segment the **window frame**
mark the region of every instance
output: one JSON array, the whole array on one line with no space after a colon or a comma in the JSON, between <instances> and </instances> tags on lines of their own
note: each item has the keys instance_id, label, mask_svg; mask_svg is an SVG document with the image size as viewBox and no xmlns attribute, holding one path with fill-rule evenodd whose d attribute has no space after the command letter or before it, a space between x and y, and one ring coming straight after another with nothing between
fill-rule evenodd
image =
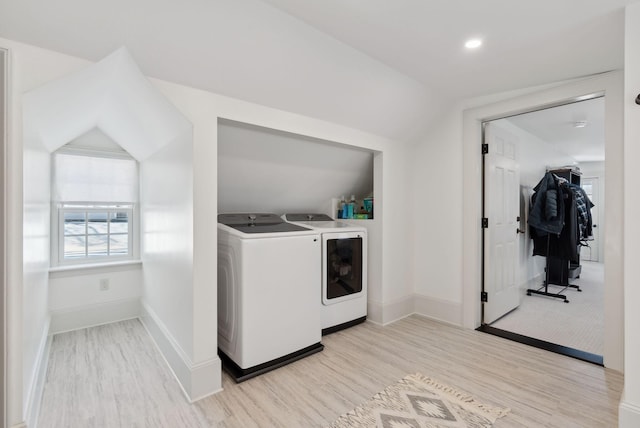
<instances>
[{"instance_id":1,"label":"window frame","mask_svg":"<svg viewBox=\"0 0 640 428\"><path fill-rule=\"evenodd\" d=\"M139 202L140 182L140 163L125 151L91 145L69 143L55 151L52 155L65 154L95 158L127 159L135 161L136 168L135 185L138 190L135 200L126 202L118 201L112 201L108 202L96 200L86 201L56 199L54 187L56 183L56 166L52 157L51 180L50 230L50 254L49 263L50 271L55 271L61 269L68 270L77 268L82 269L92 266L108 266L114 264L133 262L139 261L140 257L141 238L140 233L140 206ZM64 259L64 209L76 208L80 210L91 209L102 212L109 209L121 212L127 210L129 217L128 244L128 254L124 256L115 256L89 257L86 252L84 258Z\"/></svg>"},{"instance_id":2,"label":"window frame","mask_svg":"<svg viewBox=\"0 0 640 428\"><path fill-rule=\"evenodd\" d=\"M52 246L56 251L52 258L55 262L55 266L80 266L90 264L107 264L111 262L117 262L135 260L136 220L135 212L136 205L132 203L108 203L86 202L57 202L55 205L55 211L57 227L55 228L57 236L53 237L58 242ZM88 249L88 237L93 235L88 233L88 215L91 213L105 213L108 215L120 212L127 212L128 217L127 246L127 255L119 255L89 256ZM80 258L65 259L64 254L65 232L65 213L85 213L85 253L84 257ZM110 249L111 227L111 220L108 220L107 234L98 234L107 236L107 248ZM124 235L124 233L115 233L118 235Z\"/></svg>"}]
</instances>

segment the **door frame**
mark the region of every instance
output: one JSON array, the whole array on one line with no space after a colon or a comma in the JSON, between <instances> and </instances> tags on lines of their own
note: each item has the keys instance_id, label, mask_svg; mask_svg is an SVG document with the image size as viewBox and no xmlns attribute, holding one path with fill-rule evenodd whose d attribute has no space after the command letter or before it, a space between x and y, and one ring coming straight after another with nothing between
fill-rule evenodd
<instances>
[{"instance_id":1,"label":"door frame","mask_svg":"<svg viewBox=\"0 0 640 428\"><path fill-rule=\"evenodd\" d=\"M0 382L1 386L0 391L0 427L7 427L6 410L6 393L7 389L6 376L7 359L6 356L6 333L7 329L6 308L6 299L7 295L6 288L7 284L6 265L7 246L6 233L6 190L7 186L6 161L7 131L8 115L7 116L8 101L8 50L0 48L0 179L2 183L0 190L0 306Z\"/></svg>"},{"instance_id":2,"label":"door frame","mask_svg":"<svg viewBox=\"0 0 640 428\"><path fill-rule=\"evenodd\" d=\"M6 261L7 253L6 216L6 203L7 197L6 193L7 183L6 165L7 143L7 126L8 118L7 113L8 101L7 103L9 85L8 84L8 78L9 68L8 64L9 56L7 50L0 48L0 175L2 182L2 188L0 192L0 294L0 408L0 427L7 427L7 403L6 399L7 395L7 376L6 339L7 323L6 312L7 290L7 265Z\"/></svg>"},{"instance_id":3,"label":"door frame","mask_svg":"<svg viewBox=\"0 0 640 428\"><path fill-rule=\"evenodd\" d=\"M482 248L481 244L482 190L482 166L481 143L483 122L599 96L605 96L605 198L605 227L608 236L603 237L604 257L607 262L605 272L605 338L603 358L605 366L619 371L623 370L624 337L623 262L624 255L620 250L623 246L622 214L623 210L623 116L623 75L621 71L613 71L543 89L494 103L466 110L463 114L463 242L463 326L474 329L481 325L481 262Z\"/></svg>"}]
</instances>

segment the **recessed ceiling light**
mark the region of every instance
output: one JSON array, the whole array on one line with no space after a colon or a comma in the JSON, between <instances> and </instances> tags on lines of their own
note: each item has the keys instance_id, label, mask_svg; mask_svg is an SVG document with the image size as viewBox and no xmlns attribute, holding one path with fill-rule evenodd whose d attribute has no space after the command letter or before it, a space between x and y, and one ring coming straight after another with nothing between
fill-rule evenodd
<instances>
[{"instance_id":1,"label":"recessed ceiling light","mask_svg":"<svg viewBox=\"0 0 640 428\"><path fill-rule=\"evenodd\" d=\"M583 128L587 126L588 122L585 120L581 120L574 122L574 127L577 128Z\"/></svg>"},{"instance_id":2,"label":"recessed ceiling light","mask_svg":"<svg viewBox=\"0 0 640 428\"><path fill-rule=\"evenodd\" d=\"M469 40L465 42L465 47L468 49L475 49L481 46L482 44L482 40L480 39L469 39Z\"/></svg>"}]
</instances>

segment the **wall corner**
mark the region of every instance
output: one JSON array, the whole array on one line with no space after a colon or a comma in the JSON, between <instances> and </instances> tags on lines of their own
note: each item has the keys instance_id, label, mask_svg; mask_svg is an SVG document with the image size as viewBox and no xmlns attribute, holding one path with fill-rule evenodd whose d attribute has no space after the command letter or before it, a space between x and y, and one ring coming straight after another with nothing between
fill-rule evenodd
<instances>
[{"instance_id":1,"label":"wall corner","mask_svg":"<svg viewBox=\"0 0 640 428\"><path fill-rule=\"evenodd\" d=\"M222 390L221 369L221 361L217 355L212 358L194 364L152 309L143 302L141 321L180 386L188 401L192 403Z\"/></svg>"}]
</instances>

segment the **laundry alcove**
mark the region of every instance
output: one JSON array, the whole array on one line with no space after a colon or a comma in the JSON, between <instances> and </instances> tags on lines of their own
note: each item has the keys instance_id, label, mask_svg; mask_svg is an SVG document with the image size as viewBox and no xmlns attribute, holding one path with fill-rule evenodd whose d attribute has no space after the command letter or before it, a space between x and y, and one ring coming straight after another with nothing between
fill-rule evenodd
<instances>
[{"instance_id":1,"label":"laundry alcove","mask_svg":"<svg viewBox=\"0 0 640 428\"><path fill-rule=\"evenodd\" d=\"M353 194L360 201L365 197L374 196L374 158L380 154L371 150L269 128L223 119L219 119L218 124L218 205L219 213L246 212L271 212L276 214L309 212L324 213L336 218L335 199L343 196L348 199Z\"/></svg>"},{"instance_id":2,"label":"laundry alcove","mask_svg":"<svg viewBox=\"0 0 640 428\"><path fill-rule=\"evenodd\" d=\"M193 281L194 275L194 156L192 124L141 72L126 49L122 47L102 60L24 93L22 98L23 118L23 254L24 287L22 292L23 308L22 314L24 339L23 360L23 402L30 403L37 393L33 386L42 375L38 370L51 334L124 319L139 317L176 375L189 399L194 399L218 389L215 364L197 368L194 305ZM51 269L52 153L68 143L88 138L97 137L120 147L138 162L140 190L135 210L137 220L133 223L139 247L139 260L122 263L67 267ZM104 279L111 285L106 290L99 285ZM209 344L203 347L216 348L214 336Z\"/></svg>"}]
</instances>

